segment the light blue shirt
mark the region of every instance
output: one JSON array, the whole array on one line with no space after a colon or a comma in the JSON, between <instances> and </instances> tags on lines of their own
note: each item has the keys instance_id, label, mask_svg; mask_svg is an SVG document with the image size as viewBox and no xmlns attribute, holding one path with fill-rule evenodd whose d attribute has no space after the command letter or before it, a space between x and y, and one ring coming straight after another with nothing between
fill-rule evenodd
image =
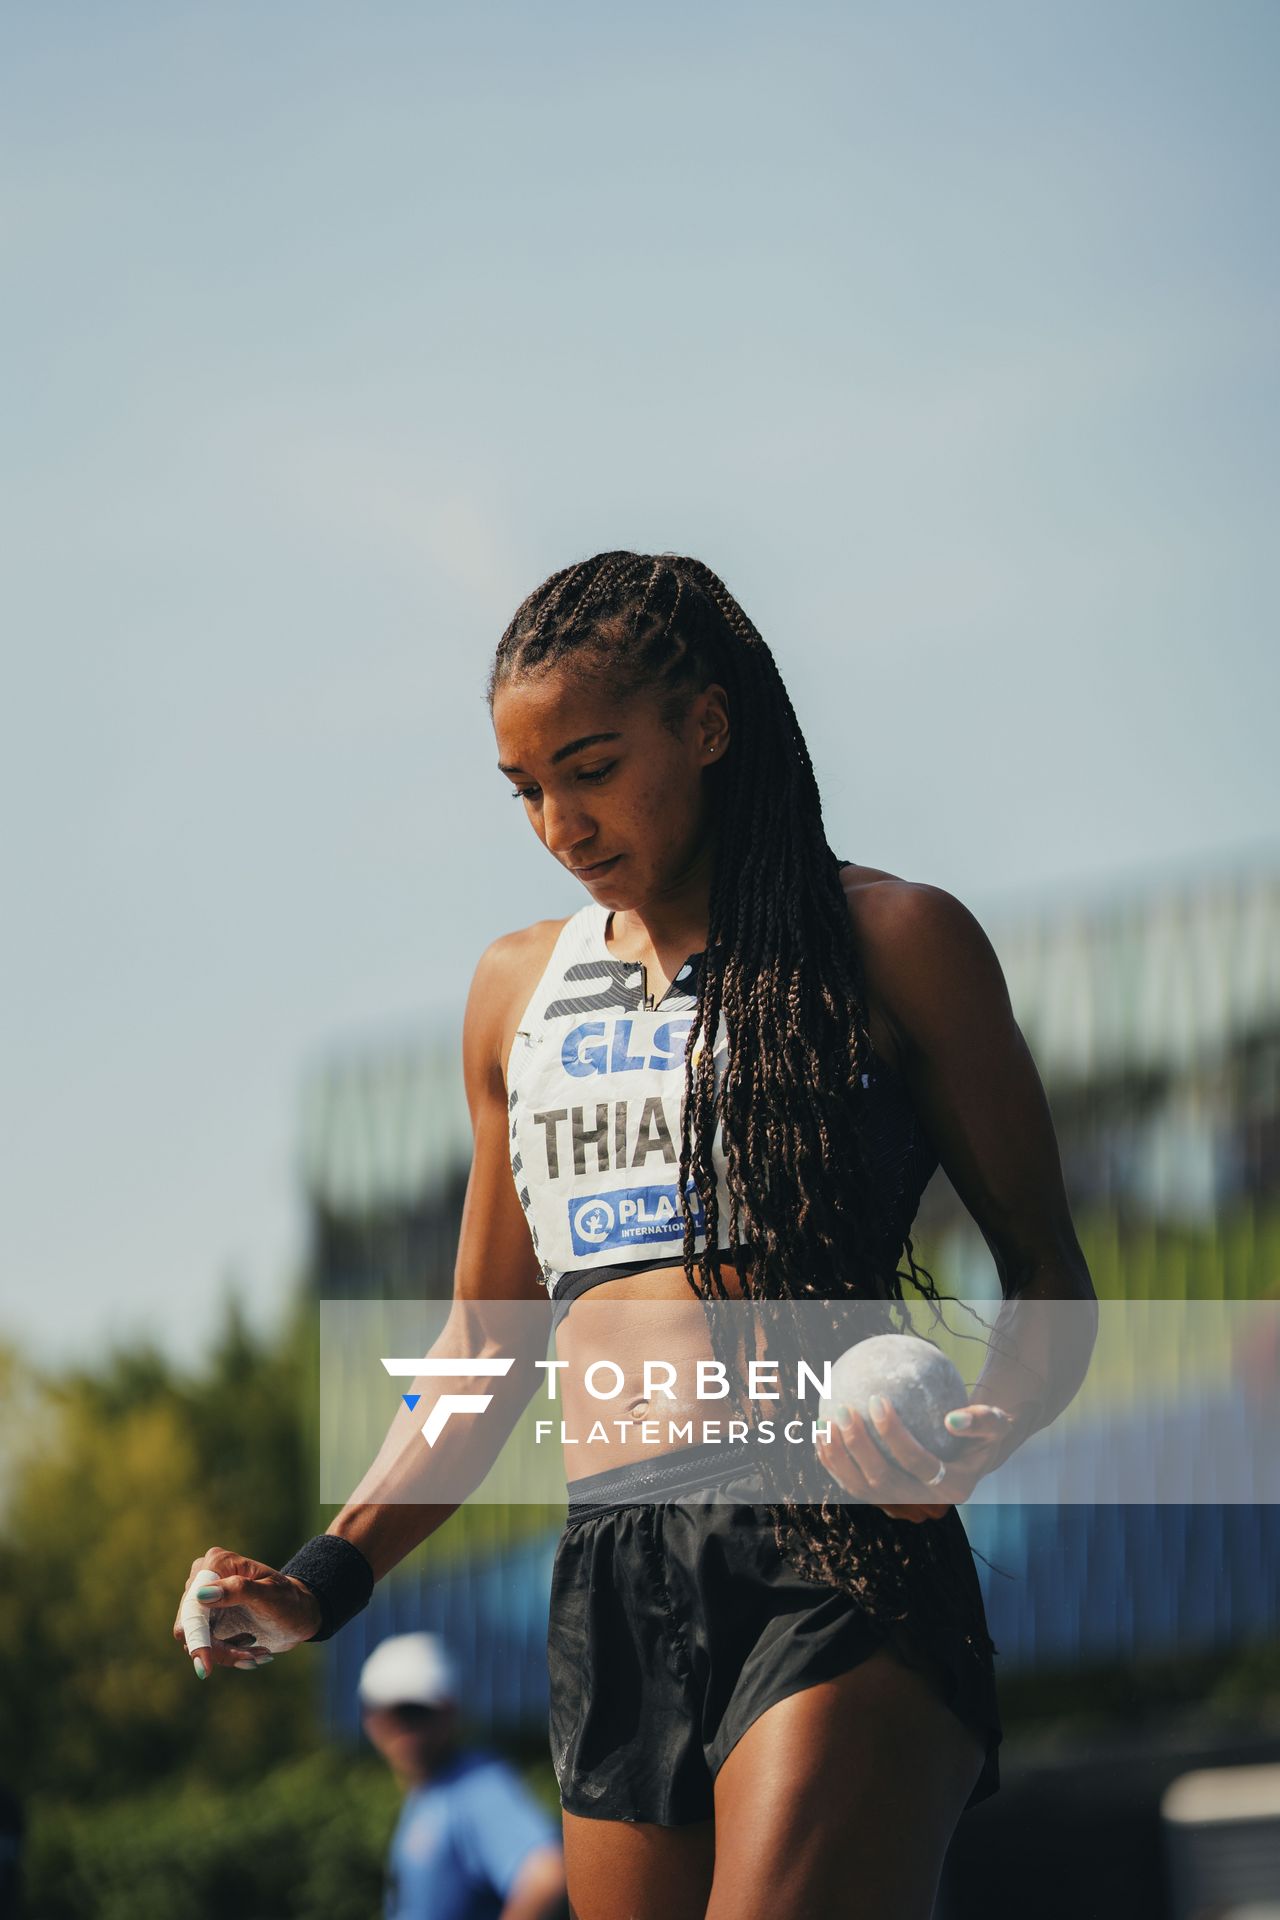
<instances>
[{"instance_id":1,"label":"light blue shirt","mask_svg":"<svg viewBox=\"0 0 1280 1920\"><path fill-rule=\"evenodd\" d=\"M388 1920L493 1920L501 1913L526 1858L535 1849L560 1843L559 1833L508 1763L490 1752L472 1751L456 1755L431 1780L408 1792L391 1842L385 1912Z\"/></svg>"}]
</instances>

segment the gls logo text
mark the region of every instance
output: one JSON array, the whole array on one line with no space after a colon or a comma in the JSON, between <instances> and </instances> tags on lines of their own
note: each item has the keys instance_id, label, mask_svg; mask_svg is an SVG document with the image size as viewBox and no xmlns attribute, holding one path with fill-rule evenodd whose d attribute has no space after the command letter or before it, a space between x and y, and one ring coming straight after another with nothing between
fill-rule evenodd
<instances>
[{"instance_id":1,"label":"gls logo text","mask_svg":"<svg viewBox=\"0 0 1280 1920\"><path fill-rule=\"evenodd\" d=\"M650 1043L652 1052L631 1052L633 1019L619 1018L611 1022L593 1021L580 1024L571 1030L562 1041L561 1063L566 1073L575 1077L636 1072L674 1069L683 1065L684 1049L693 1018L674 1019L662 1022L654 1029Z\"/></svg>"},{"instance_id":2,"label":"gls logo text","mask_svg":"<svg viewBox=\"0 0 1280 1920\"><path fill-rule=\"evenodd\" d=\"M435 1359L427 1358L384 1358L381 1363L391 1377L451 1378L483 1376L504 1377L515 1362L513 1357ZM492 1394L457 1394L443 1393L435 1401L421 1431L428 1444L432 1446L453 1413L479 1413L486 1409L492 1400ZM410 1410L416 1406L418 1395L402 1395Z\"/></svg>"}]
</instances>

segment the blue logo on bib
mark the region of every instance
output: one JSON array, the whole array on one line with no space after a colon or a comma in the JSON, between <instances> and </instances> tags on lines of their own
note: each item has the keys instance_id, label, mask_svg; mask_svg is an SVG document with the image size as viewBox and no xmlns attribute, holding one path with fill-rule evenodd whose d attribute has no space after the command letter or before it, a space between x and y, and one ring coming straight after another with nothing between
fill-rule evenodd
<instances>
[{"instance_id":1,"label":"blue logo on bib","mask_svg":"<svg viewBox=\"0 0 1280 1920\"><path fill-rule=\"evenodd\" d=\"M678 1188L674 1184L631 1188L577 1198L569 1202L569 1221L574 1254L588 1255L611 1249L666 1242L679 1249L683 1242L684 1224L679 1205ZM692 1181L687 1188L696 1232L704 1231L703 1208Z\"/></svg>"},{"instance_id":2,"label":"blue logo on bib","mask_svg":"<svg viewBox=\"0 0 1280 1920\"><path fill-rule=\"evenodd\" d=\"M633 1029L640 1022L631 1017L580 1023L565 1034L561 1048L561 1063L565 1072L576 1078L650 1071L667 1071L683 1066L685 1044L692 1024L692 1017L663 1020L655 1026L647 1043L643 1037L633 1040Z\"/></svg>"}]
</instances>

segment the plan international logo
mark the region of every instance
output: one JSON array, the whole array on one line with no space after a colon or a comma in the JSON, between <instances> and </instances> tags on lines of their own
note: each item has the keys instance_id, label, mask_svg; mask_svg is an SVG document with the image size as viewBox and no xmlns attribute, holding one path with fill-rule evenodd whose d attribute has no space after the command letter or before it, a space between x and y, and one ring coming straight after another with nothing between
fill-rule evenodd
<instances>
[{"instance_id":1,"label":"plan international logo","mask_svg":"<svg viewBox=\"0 0 1280 1920\"><path fill-rule=\"evenodd\" d=\"M678 1203L677 1184L657 1186L647 1185L609 1191L579 1198L569 1202L569 1220L574 1254L583 1256L609 1249L683 1238L684 1226ZM695 1234L705 1230L701 1201L692 1182L688 1187Z\"/></svg>"}]
</instances>

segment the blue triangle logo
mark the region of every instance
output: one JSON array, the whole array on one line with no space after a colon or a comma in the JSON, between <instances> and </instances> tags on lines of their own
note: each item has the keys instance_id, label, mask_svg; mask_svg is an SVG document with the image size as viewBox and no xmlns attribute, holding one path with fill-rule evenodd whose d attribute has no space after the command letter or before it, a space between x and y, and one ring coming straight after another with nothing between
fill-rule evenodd
<instances>
[{"instance_id":1,"label":"blue triangle logo","mask_svg":"<svg viewBox=\"0 0 1280 1920\"><path fill-rule=\"evenodd\" d=\"M420 1394L403 1393L402 1398L409 1410L415 1409L421 1396Z\"/></svg>"}]
</instances>

